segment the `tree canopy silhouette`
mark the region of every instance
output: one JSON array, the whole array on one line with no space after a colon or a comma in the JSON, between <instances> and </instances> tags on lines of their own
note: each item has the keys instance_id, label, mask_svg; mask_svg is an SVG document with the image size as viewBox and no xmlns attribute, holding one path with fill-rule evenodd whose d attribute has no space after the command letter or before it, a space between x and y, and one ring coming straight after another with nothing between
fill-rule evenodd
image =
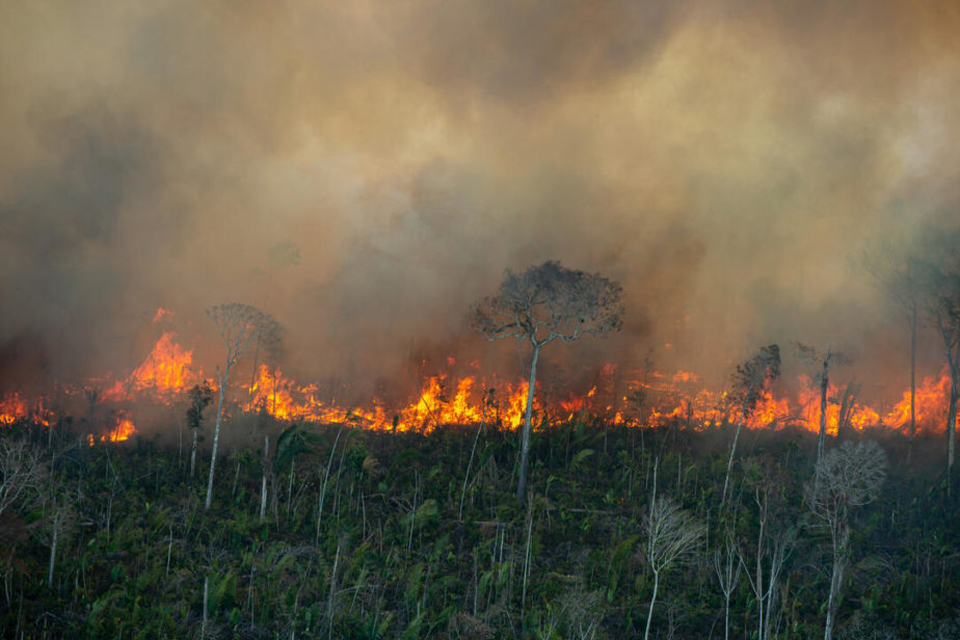
<instances>
[{"instance_id":1,"label":"tree canopy silhouette","mask_svg":"<svg viewBox=\"0 0 960 640\"><path fill-rule=\"evenodd\" d=\"M598 274L565 268L557 261L548 261L518 274L507 270L497 294L483 299L474 306L470 314L472 326L487 340L514 338L522 343L529 342L532 351L530 364L526 411L521 440L521 458L517 497L522 502L525 496L532 415L538 357L542 347L555 340L570 342L588 334L602 334L621 329L624 310L621 304L622 286Z\"/></svg>"}]
</instances>

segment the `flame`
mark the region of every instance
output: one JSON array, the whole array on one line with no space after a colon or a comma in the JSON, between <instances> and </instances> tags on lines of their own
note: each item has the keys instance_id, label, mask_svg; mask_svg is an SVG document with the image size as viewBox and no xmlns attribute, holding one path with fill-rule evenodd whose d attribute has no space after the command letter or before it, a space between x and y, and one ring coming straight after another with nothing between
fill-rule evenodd
<instances>
[{"instance_id":1,"label":"flame","mask_svg":"<svg viewBox=\"0 0 960 640\"><path fill-rule=\"evenodd\" d=\"M391 414L378 404L371 409L350 408L328 405L318 399L316 385L301 386L284 377L280 368L261 364L254 384L248 388L250 399L240 405L245 412L263 412L280 420L294 420L323 423L359 423L371 429L430 432L439 425L479 423L483 417L483 400L475 390L478 381L472 375L457 380L451 396L451 381L444 375L428 377L414 399L408 405ZM500 418L504 424L514 428L522 420L527 386L519 385L515 388L507 386L508 398L500 413Z\"/></svg>"},{"instance_id":2,"label":"flame","mask_svg":"<svg viewBox=\"0 0 960 640\"><path fill-rule=\"evenodd\" d=\"M150 390L159 396L170 396L184 391L187 385L194 383L200 378L191 371L193 351L184 349L178 344L174 333L168 331L162 335L146 358L124 381L116 383L103 394L106 400L119 401L131 398L135 394Z\"/></svg>"},{"instance_id":3,"label":"flame","mask_svg":"<svg viewBox=\"0 0 960 640\"><path fill-rule=\"evenodd\" d=\"M21 397L19 393L15 392L3 398L0 402L0 424L11 425L27 418L29 414L27 403Z\"/></svg>"},{"instance_id":4,"label":"flame","mask_svg":"<svg viewBox=\"0 0 960 640\"><path fill-rule=\"evenodd\" d=\"M365 407L347 407L321 401L318 385L303 385L285 376L278 366L261 365L239 408L246 412L262 412L279 420L353 425L377 430L429 432L443 425L486 422L514 430L522 424L526 409L528 382L489 381L478 374L480 363L473 360L468 367L475 373L461 377L443 373L424 378L419 389L402 405L389 407L376 398ZM688 429L708 429L738 422L741 409L727 393L704 388L701 379L692 372L625 371L613 363L600 367L587 393L569 393L545 402L539 388L534 400L534 424L550 426L590 414L615 425L655 427L679 420ZM89 443L124 441L137 431L128 404L141 399L169 404L202 379L201 371L193 369L193 350L181 347L174 332L166 330L140 365L121 381L111 382L99 396L90 393L91 402L123 403L113 428L98 437L90 436ZM751 429L781 428L792 424L818 433L821 407L819 386L808 377L800 376L795 398L766 388L744 425ZM827 391L826 428L831 435L846 427L858 430L880 425L903 430L909 425L910 391L905 391L890 411L881 411L859 402L847 388L830 385ZM925 377L915 392L917 428L941 431L950 390L950 378L946 367L937 375ZM55 418L48 399L27 397L21 392L12 392L0 398L0 427L26 421L49 426ZM58 398L83 397L83 390L104 387L102 379L94 385L58 388ZM171 318L171 312L159 308L153 320L163 324ZM452 370L457 361L451 356L445 362Z\"/></svg>"},{"instance_id":5,"label":"flame","mask_svg":"<svg viewBox=\"0 0 960 640\"><path fill-rule=\"evenodd\" d=\"M9 426L24 421L33 422L40 425L49 427L53 418L53 412L46 405L46 399L40 398L33 401L27 401L16 391L0 399L0 424Z\"/></svg>"},{"instance_id":6,"label":"flame","mask_svg":"<svg viewBox=\"0 0 960 640\"><path fill-rule=\"evenodd\" d=\"M945 365L938 376L926 376L916 389L915 400L915 413L918 429L925 425L931 425L943 420L946 408L949 402L951 381L947 367ZM888 426L904 430L909 428L910 418L910 389L902 393L902 398L883 418L883 423Z\"/></svg>"},{"instance_id":7,"label":"flame","mask_svg":"<svg viewBox=\"0 0 960 640\"><path fill-rule=\"evenodd\" d=\"M125 415L119 414L117 420L117 426L107 434L101 438L101 441L119 442L128 440L130 436L136 433L136 428L131 419Z\"/></svg>"},{"instance_id":8,"label":"flame","mask_svg":"<svg viewBox=\"0 0 960 640\"><path fill-rule=\"evenodd\" d=\"M104 435L100 436L99 442L120 442L128 440L131 436L137 432L136 427L128 415L123 412L118 412L116 420L116 427ZM93 446L99 441L91 434L87 434L87 442L89 446Z\"/></svg>"}]
</instances>

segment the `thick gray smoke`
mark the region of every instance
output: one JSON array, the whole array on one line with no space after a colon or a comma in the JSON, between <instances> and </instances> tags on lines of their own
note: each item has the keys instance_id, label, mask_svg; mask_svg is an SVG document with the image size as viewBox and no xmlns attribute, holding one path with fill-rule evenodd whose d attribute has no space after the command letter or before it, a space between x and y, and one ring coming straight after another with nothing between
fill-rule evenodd
<instances>
[{"instance_id":1,"label":"thick gray smoke","mask_svg":"<svg viewBox=\"0 0 960 640\"><path fill-rule=\"evenodd\" d=\"M406 376L423 354L446 353L500 367L513 353L479 343L463 320L470 302L495 290L505 268L519 269L549 259L618 279L624 284L628 314L622 334L568 348L567 368L610 360L636 365L653 349L653 361L720 379L761 344L795 340L852 351L857 361L905 372L905 344L898 318L857 263L864 250L884 239L903 238L958 211L960 18L956 2L595 2L278 2L16 2L0 11L0 392L28 381L68 380L134 366L154 337L152 319L159 306L175 312L174 324L210 371L220 352L205 307L234 300L261 306L287 326L286 365L298 377L350 377L360 386ZM286 242L300 249L299 265L275 257Z\"/></svg>"}]
</instances>

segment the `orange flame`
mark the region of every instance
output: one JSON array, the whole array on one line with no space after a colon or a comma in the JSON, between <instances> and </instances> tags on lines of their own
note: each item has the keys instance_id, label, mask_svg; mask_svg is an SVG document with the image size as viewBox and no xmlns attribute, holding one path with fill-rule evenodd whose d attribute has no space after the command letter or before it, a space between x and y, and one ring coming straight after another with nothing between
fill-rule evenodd
<instances>
[{"instance_id":1,"label":"orange flame","mask_svg":"<svg viewBox=\"0 0 960 640\"><path fill-rule=\"evenodd\" d=\"M21 397L19 393L14 392L0 400L0 424L11 425L27 418L29 414L27 403Z\"/></svg>"},{"instance_id":2,"label":"orange flame","mask_svg":"<svg viewBox=\"0 0 960 640\"><path fill-rule=\"evenodd\" d=\"M344 407L321 402L317 385L303 385L284 377L280 368L261 365L240 410L248 412L263 412L283 421L352 424L370 429L429 432L441 425L479 423L482 419L514 430L524 421L528 383L496 383L493 395L482 378L474 374L459 379L445 373L425 378L419 391L402 407L387 407L376 399L366 407ZM659 426L676 420L695 430L737 423L740 410L726 393L705 389L696 374L682 371L671 374L626 372L609 363L600 369L594 384L585 395L570 394L545 404L538 392L534 402L535 424L554 425L588 413L622 426ZM180 347L173 332L164 332L142 363L122 381L113 383L100 397L101 401L121 403L143 397L168 403L203 378L193 368L193 350ZM796 425L817 433L820 420L820 388L810 378L801 376L796 399L766 389L745 424L753 429ZM892 410L880 411L856 401L843 387L829 386L825 428L833 435L844 425L858 430L881 425L904 430L909 422L910 393L906 390ZM926 376L916 390L916 413L918 428L940 431L949 396L950 380L946 367L937 376ZM27 420L49 426L54 417L46 399L29 400L16 391L0 399L0 426ZM99 441L121 442L137 432L132 417L122 412L114 428L100 437ZM154 319L158 322L167 320L171 314L161 308ZM65 398L76 393L78 389L60 388ZM449 357L446 363L452 368L457 362ZM479 369L475 361L469 367Z\"/></svg>"},{"instance_id":3,"label":"orange flame","mask_svg":"<svg viewBox=\"0 0 960 640\"><path fill-rule=\"evenodd\" d=\"M173 332L165 332L142 363L122 382L117 382L103 394L106 400L119 401L128 399L135 393L140 393L150 390L159 396L169 396L183 391L187 385L197 380L198 376L191 371L193 351L184 349L177 343Z\"/></svg>"},{"instance_id":4,"label":"orange flame","mask_svg":"<svg viewBox=\"0 0 960 640\"><path fill-rule=\"evenodd\" d=\"M119 442L126 441L137 432L136 428L129 416L122 412L118 412L116 422L115 428L99 438L99 442ZM90 447L94 446L97 441L92 434L87 434L87 442Z\"/></svg>"},{"instance_id":5,"label":"orange flame","mask_svg":"<svg viewBox=\"0 0 960 640\"><path fill-rule=\"evenodd\" d=\"M30 421L45 426L50 426L54 413L46 407L46 402L43 397L30 403L16 391L0 399L0 425L12 425L22 421Z\"/></svg>"}]
</instances>

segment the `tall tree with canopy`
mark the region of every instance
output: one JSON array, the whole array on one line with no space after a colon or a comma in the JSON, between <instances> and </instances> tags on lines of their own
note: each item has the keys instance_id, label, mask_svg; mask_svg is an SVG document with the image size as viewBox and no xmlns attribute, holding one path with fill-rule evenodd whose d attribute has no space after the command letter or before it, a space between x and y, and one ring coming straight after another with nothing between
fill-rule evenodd
<instances>
[{"instance_id":1,"label":"tall tree with canopy","mask_svg":"<svg viewBox=\"0 0 960 640\"><path fill-rule=\"evenodd\" d=\"M538 360L541 348L557 339L563 342L574 341L587 334L602 334L621 329L624 310L621 304L622 286L598 274L565 268L557 261L548 261L518 274L507 270L497 294L486 298L475 304L470 314L472 327L489 341L513 337L522 343L530 342L531 352L526 409L521 438L521 455L517 498L522 504L526 491L532 415Z\"/></svg>"},{"instance_id":2,"label":"tall tree with canopy","mask_svg":"<svg viewBox=\"0 0 960 640\"><path fill-rule=\"evenodd\" d=\"M219 334L227 350L226 363L222 370L218 364L216 369L219 389L217 414L215 425L207 492L204 509L208 511L211 505L217 453L222 420L226 386L233 368L248 352L255 340L262 349L275 349L279 344L283 329L272 316L252 306L240 303L227 303L214 306L207 310L207 314L215 324Z\"/></svg>"}]
</instances>

